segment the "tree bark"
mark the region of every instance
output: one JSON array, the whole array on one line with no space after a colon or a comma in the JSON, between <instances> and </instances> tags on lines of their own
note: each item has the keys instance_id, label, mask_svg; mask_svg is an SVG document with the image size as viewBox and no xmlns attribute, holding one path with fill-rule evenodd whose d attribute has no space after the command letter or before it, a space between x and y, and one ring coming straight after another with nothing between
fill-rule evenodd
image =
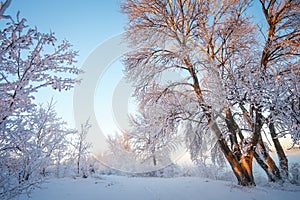
<instances>
[{"instance_id":1,"label":"tree bark","mask_svg":"<svg viewBox=\"0 0 300 200\"><path fill-rule=\"evenodd\" d=\"M258 143L261 148L260 147L260 152L263 157L264 160L263 160L260 162L257 163L263 168L267 175L269 179L269 181L276 182L282 180L282 178L280 172L280 171L276 165L276 164L270 155L267 151L264 144L262 140L262 138L260 138ZM261 162L265 162L263 163L266 165L266 169L264 166L263 167ZM258 155L257 155L258 157L260 156Z\"/></svg>"},{"instance_id":2,"label":"tree bark","mask_svg":"<svg viewBox=\"0 0 300 200\"><path fill-rule=\"evenodd\" d=\"M153 161L153 165L156 166L157 164L156 158L155 154L152 155Z\"/></svg>"},{"instance_id":3,"label":"tree bark","mask_svg":"<svg viewBox=\"0 0 300 200\"><path fill-rule=\"evenodd\" d=\"M231 111L228 107L225 111L226 117L226 124L228 129L231 134L230 135L231 144L231 148L234 154L238 161L239 160L240 160L242 155L238 142L236 134L239 130L238 126L234 120L233 116L232 115ZM244 139L242 138L241 138L242 140Z\"/></svg>"},{"instance_id":4,"label":"tree bark","mask_svg":"<svg viewBox=\"0 0 300 200\"><path fill-rule=\"evenodd\" d=\"M265 171L267 175L269 180L271 181L273 180L273 176L270 176L272 175L268 173L268 167L267 165L257 152L254 152L254 156L256 160L260 166Z\"/></svg>"},{"instance_id":5,"label":"tree bark","mask_svg":"<svg viewBox=\"0 0 300 200\"><path fill-rule=\"evenodd\" d=\"M245 161L242 165L236 158L233 153L229 148L226 141L222 136L221 132L218 126L214 121L210 120L209 120L208 124L212 132L216 135L218 139L218 143L225 157L229 163L238 181L238 184L244 186L255 186L255 184L254 179L252 173L252 162L251 157L247 159L245 157Z\"/></svg>"},{"instance_id":6,"label":"tree bark","mask_svg":"<svg viewBox=\"0 0 300 200\"><path fill-rule=\"evenodd\" d=\"M256 137L255 133L252 139L252 140L253 144L247 144L245 145L250 145L250 148L248 148L247 152L243 154L242 153L239 146L237 139L236 134L239 130L239 128L235 121L233 117L230 109L229 108L225 110L226 118L226 124L228 129L231 134L232 148L232 150L236 158L239 162L244 172L251 183L251 185L255 185L255 183L253 175L252 165L254 153L254 148L252 148L256 143L256 139L253 139ZM240 134L239 132L239 136L242 142L243 140L244 142L244 137L241 132Z\"/></svg>"},{"instance_id":7,"label":"tree bark","mask_svg":"<svg viewBox=\"0 0 300 200\"><path fill-rule=\"evenodd\" d=\"M269 128L272 139L273 142L277 153L277 155L279 159L279 164L281 169L282 177L283 178L285 179L288 178L288 160L282 147L278 139L277 134L275 130L274 123L272 122L269 123Z\"/></svg>"},{"instance_id":8,"label":"tree bark","mask_svg":"<svg viewBox=\"0 0 300 200\"><path fill-rule=\"evenodd\" d=\"M254 151L250 150L249 151L243 154L240 161L241 166L245 173L251 184L251 185L255 185L253 174L252 166L253 160L253 152Z\"/></svg>"}]
</instances>

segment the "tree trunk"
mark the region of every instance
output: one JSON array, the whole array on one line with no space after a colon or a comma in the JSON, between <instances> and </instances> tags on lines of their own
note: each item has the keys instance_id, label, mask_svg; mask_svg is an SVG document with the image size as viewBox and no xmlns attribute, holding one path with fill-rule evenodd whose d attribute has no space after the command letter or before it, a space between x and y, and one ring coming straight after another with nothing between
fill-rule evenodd
<instances>
[{"instance_id":1,"label":"tree trunk","mask_svg":"<svg viewBox=\"0 0 300 200\"><path fill-rule=\"evenodd\" d=\"M218 141L218 143L225 157L229 163L238 181L238 184L244 186L251 186L255 185L252 174L250 176L247 172L252 173L252 164L251 162L251 165L247 165L247 168L251 168L251 170L245 171L245 170L241 165L234 154L233 153L228 146L226 141L223 136L210 111L210 106L206 105L202 95L202 90L200 89L199 82L198 78L192 65L189 59L185 57L184 61L186 65L189 70L190 74L193 79L193 84L195 93L197 94L199 103L203 110L203 111L206 115L208 121L208 125L213 134L217 137Z\"/></svg>"},{"instance_id":2,"label":"tree trunk","mask_svg":"<svg viewBox=\"0 0 300 200\"><path fill-rule=\"evenodd\" d=\"M226 124L228 129L231 134L230 136L232 145L232 150L236 158L239 162L244 172L251 183L251 185L255 185L252 168L253 156L254 153L253 148L250 148L247 153L242 154L238 143L236 134L237 134L238 131L239 133L239 128L235 121L233 117L230 109L229 108L225 110L226 118ZM239 136L242 141L244 141L244 137L240 132L239 135ZM255 140L252 141L255 142ZM251 145L254 146L256 145Z\"/></svg>"},{"instance_id":3,"label":"tree trunk","mask_svg":"<svg viewBox=\"0 0 300 200\"><path fill-rule=\"evenodd\" d=\"M273 142L277 153L277 155L279 159L279 163L281 170L282 177L283 179L287 179L288 177L288 160L282 147L277 137L276 131L275 130L274 123L272 122L269 123L269 128L272 139Z\"/></svg>"},{"instance_id":4,"label":"tree trunk","mask_svg":"<svg viewBox=\"0 0 300 200\"><path fill-rule=\"evenodd\" d=\"M241 164L236 158L233 153L229 148L226 141L222 136L221 132L217 124L211 120L210 119L208 125L209 125L212 132L216 135L218 139L218 143L225 157L229 163L238 181L238 184L244 186L255 186L255 184L252 173L252 162L251 158L249 159L244 158L246 159L245 160L244 164Z\"/></svg>"},{"instance_id":5,"label":"tree trunk","mask_svg":"<svg viewBox=\"0 0 300 200\"><path fill-rule=\"evenodd\" d=\"M77 173L79 176L80 172L80 155L78 156L77 165Z\"/></svg>"},{"instance_id":6,"label":"tree trunk","mask_svg":"<svg viewBox=\"0 0 300 200\"><path fill-rule=\"evenodd\" d=\"M239 130L238 126L235 122L230 109L228 107L225 111L226 117L226 124L228 129L231 134L230 133L231 148L237 160L240 160L242 155L238 142L236 134ZM243 139L243 135L241 139L242 141Z\"/></svg>"},{"instance_id":7,"label":"tree trunk","mask_svg":"<svg viewBox=\"0 0 300 200\"><path fill-rule=\"evenodd\" d=\"M246 175L249 180L251 184L251 185L255 185L253 174L252 168L253 156L253 152L254 151L250 150L248 152L243 154L240 161L241 166L244 171L245 174L246 172Z\"/></svg>"},{"instance_id":8,"label":"tree trunk","mask_svg":"<svg viewBox=\"0 0 300 200\"><path fill-rule=\"evenodd\" d=\"M265 171L267 175L269 180L272 181L276 181L274 180L273 180L273 176L269 173L268 172L268 167L267 165L257 152L254 152L254 156L256 160L260 166Z\"/></svg>"},{"instance_id":9,"label":"tree trunk","mask_svg":"<svg viewBox=\"0 0 300 200\"><path fill-rule=\"evenodd\" d=\"M280 171L276 165L276 164L267 151L261 138L259 140L259 144L261 148L260 154L261 153L264 159L267 166L267 170L264 171L268 174L269 179L271 177L269 180L274 182L282 180L282 178L280 172Z\"/></svg>"},{"instance_id":10,"label":"tree trunk","mask_svg":"<svg viewBox=\"0 0 300 200\"><path fill-rule=\"evenodd\" d=\"M152 155L153 161L154 166L156 166L157 162L156 159L155 154Z\"/></svg>"}]
</instances>

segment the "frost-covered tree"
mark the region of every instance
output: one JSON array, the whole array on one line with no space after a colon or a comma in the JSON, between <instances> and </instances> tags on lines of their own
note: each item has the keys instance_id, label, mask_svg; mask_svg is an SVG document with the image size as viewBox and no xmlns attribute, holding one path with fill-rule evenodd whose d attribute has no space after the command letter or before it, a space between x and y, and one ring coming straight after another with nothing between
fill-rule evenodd
<instances>
[{"instance_id":1,"label":"frost-covered tree","mask_svg":"<svg viewBox=\"0 0 300 200\"><path fill-rule=\"evenodd\" d=\"M299 139L300 133L300 64L299 60L300 54L300 8L299 1L294 1L290 0L286 1L276 1L272 0L268 1L262 0L260 1L264 15L268 25L268 30L265 36L265 41L261 59L262 74L266 77L265 81L268 85L265 97L260 103L263 107L264 111L268 113L265 117L265 119L279 159L281 174L285 179L288 175L288 161L278 139L278 138L290 133L295 145Z\"/></svg>"},{"instance_id":2,"label":"frost-covered tree","mask_svg":"<svg viewBox=\"0 0 300 200\"><path fill-rule=\"evenodd\" d=\"M6 24L6 27L2 27L0 31L0 43L1 47L0 52L0 93L1 97L0 112L0 124L10 116L25 112L33 106L34 94L40 89L46 87L51 87L59 91L71 89L76 81L75 76L81 71L73 66L77 52L71 49L71 44L65 40L58 44L53 32L47 33L41 33L35 28L31 28L27 25L24 17L21 20L18 13L16 21L11 18L5 19L0 19L2 24ZM2 5L6 5L7 1Z\"/></svg>"},{"instance_id":3,"label":"frost-covered tree","mask_svg":"<svg viewBox=\"0 0 300 200\"><path fill-rule=\"evenodd\" d=\"M6 145L0 150L1 182L1 186L0 197L7 198L14 196L26 189L30 189L38 183L40 183L48 173L50 173L55 169L55 165L59 164L65 157L58 158L57 155L68 150L68 136L76 132L67 128L66 127L66 123L59 118L54 110L54 106L51 102L47 107L36 107L29 111L23 115L17 116L13 119L9 118L1 124L1 143Z\"/></svg>"},{"instance_id":4,"label":"frost-covered tree","mask_svg":"<svg viewBox=\"0 0 300 200\"><path fill-rule=\"evenodd\" d=\"M137 162L136 155L132 149L130 144L129 141L128 135L125 131L121 134L117 134L114 136L110 136L107 138L107 142L109 146L109 151L104 153L105 154L102 159L105 164L109 166L114 170L116 170L119 172L133 172L133 173L138 171L136 168Z\"/></svg>"},{"instance_id":5,"label":"frost-covered tree","mask_svg":"<svg viewBox=\"0 0 300 200\"><path fill-rule=\"evenodd\" d=\"M170 157L170 153L175 150L177 145L180 145L181 136L177 134L177 129L178 123L175 123L176 119L172 112L176 112L174 109L173 105L167 106L167 104L160 104L153 102L155 100L154 96L159 95L159 88L155 87L155 88L148 89L148 94L151 92L152 94L150 99L147 95L140 103L139 108L139 114L132 116L131 121L131 128L128 133L128 137L132 146L132 148L139 158L143 160L151 159L154 166L159 166L163 167L171 163ZM177 103L177 99L170 93L169 95L165 95L160 101L167 100L168 104ZM180 109L178 106L178 111Z\"/></svg>"},{"instance_id":6,"label":"frost-covered tree","mask_svg":"<svg viewBox=\"0 0 300 200\"><path fill-rule=\"evenodd\" d=\"M187 136L191 153L199 151L201 141L205 132L215 137L219 147L228 162L241 185L255 185L252 169L252 162L255 157L266 172L271 181L281 180L280 171L267 152L262 136L265 131L269 131L278 152L281 146L277 136L287 118L282 115L276 115L276 124L279 126L272 130L272 125L275 121L266 115L274 116L270 105L274 105L276 95L281 94L285 100L284 106L284 113L293 118L288 124L293 124L292 129L283 129L297 140L299 138L297 121L299 116L298 100L299 75L299 7L296 1L261 1L262 7L268 23L268 30L260 30L270 35L265 42L256 37L258 33L257 26L246 13L252 2L245 0L221 0L207 1L185 0L127 0L122 7L123 12L128 15L127 38L135 50L127 54L124 59L127 77L135 88L135 96L140 102L150 101L154 109L158 104L162 108L169 106L173 107L164 110L166 116L172 116L174 129L185 131ZM280 68L290 81L288 93L282 84L277 84L274 68ZM161 84L159 80L162 75L170 70L181 74L182 79ZM170 93L177 99L176 103L169 97ZM266 67L268 62L273 62L270 68ZM286 156L279 152L280 160ZM189 137L197 132L199 137ZM264 130L265 125L269 125L269 130ZM272 131L276 131L276 136L272 135ZM283 161L282 169L286 171ZM151 105L145 111L149 112ZM287 67L288 71L282 70ZM273 30L274 35L270 34Z\"/></svg>"},{"instance_id":7,"label":"frost-covered tree","mask_svg":"<svg viewBox=\"0 0 300 200\"><path fill-rule=\"evenodd\" d=\"M66 150L66 135L73 131L67 129L61 119L57 117L52 105L46 108L39 108L34 100L34 95L42 88L51 87L60 91L71 89L77 81L75 77L81 71L74 66L75 59L77 52L71 49L71 44L67 41L62 41L59 45L53 33L41 33L36 28L32 28L26 25L26 18L20 18L19 12L15 19L5 12L11 1L7 0L0 3L0 21L1 25L0 32L0 122L0 166L1 170L0 181L1 186L0 193L1 198L10 198L26 189L28 189L42 179L39 179L47 173L47 168L54 163L54 159L59 163L56 156L58 152Z\"/></svg>"},{"instance_id":8,"label":"frost-covered tree","mask_svg":"<svg viewBox=\"0 0 300 200\"><path fill-rule=\"evenodd\" d=\"M26 150L32 153L31 158L36 160L41 163L38 170L36 170L45 177L50 170L46 168L54 168L55 165L60 163L67 158L67 155L62 153L68 151L69 147L69 137L75 134L77 131L67 128L67 123L63 121L63 119L57 116L57 114L54 108L55 103L54 105L51 101L46 108L41 107L34 109L28 120L29 124L28 128L32 133L30 140L30 144Z\"/></svg>"},{"instance_id":9,"label":"frost-covered tree","mask_svg":"<svg viewBox=\"0 0 300 200\"><path fill-rule=\"evenodd\" d=\"M107 142L109 145L109 151L106 152L105 156L103 156L101 160L107 165L119 173L129 173L136 174L144 176L153 176L158 175L157 172L162 169L172 164L169 154L168 147L164 148L162 144L158 144L157 140L153 138L150 139L153 135L150 134L149 130L137 124L135 124L129 132L125 131L121 134L117 134L114 136L108 136ZM138 130L144 130L149 132L143 134L136 131ZM155 141L150 141L152 139Z\"/></svg>"},{"instance_id":10,"label":"frost-covered tree","mask_svg":"<svg viewBox=\"0 0 300 200\"><path fill-rule=\"evenodd\" d=\"M83 124L81 124L81 129L77 131L76 135L75 136L75 142L73 142L73 145L75 152L76 172L78 176L81 172L82 173L82 177L87 178L87 168L88 168L87 164L89 151L91 147L92 144L88 142L87 141L87 137L90 127L91 129L91 123L90 125L89 120L88 120Z\"/></svg>"},{"instance_id":11,"label":"frost-covered tree","mask_svg":"<svg viewBox=\"0 0 300 200\"><path fill-rule=\"evenodd\" d=\"M233 77L229 84L228 90L232 104L238 105L240 112L228 113L228 117L235 115L235 121L240 121L239 125L234 123L232 119L228 125L233 130L243 130L250 131L255 129L255 123L257 124L258 142L254 156L260 165L265 171L271 181L276 181L286 179L288 175L288 161L278 138L290 133L295 144L299 138L299 74L299 7L296 1L260 1L266 21L267 27L265 32L262 31L264 40L261 41L259 51L255 53L259 56L255 64L246 68L236 70L232 74ZM268 152L268 148L262 138L262 134L269 133L278 156L280 163L279 168L275 163ZM239 114L243 119L237 119ZM243 125L241 121L245 122Z\"/></svg>"}]
</instances>

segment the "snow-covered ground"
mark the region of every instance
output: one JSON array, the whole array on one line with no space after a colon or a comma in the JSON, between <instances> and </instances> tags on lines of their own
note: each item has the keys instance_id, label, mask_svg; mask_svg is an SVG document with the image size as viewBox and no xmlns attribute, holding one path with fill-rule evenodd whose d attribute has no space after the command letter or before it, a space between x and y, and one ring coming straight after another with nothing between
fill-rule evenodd
<instances>
[{"instance_id":1,"label":"snow-covered ground","mask_svg":"<svg viewBox=\"0 0 300 200\"><path fill-rule=\"evenodd\" d=\"M194 177L160 178L151 178L116 176L102 176L98 178L89 178L85 179L81 178L71 179L73 178L51 179L46 183L42 184L39 189L35 189L30 195L30 198L26 195L21 196L17 199L22 200L30 199L35 200L111 200L170 200L191 200L195 199L212 200L216 199L245 200L299 200L300 192L300 187L288 185L281 187L274 185L267 185L248 188L237 186L234 179L233 182L212 180Z\"/></svg>"}]
</instances>

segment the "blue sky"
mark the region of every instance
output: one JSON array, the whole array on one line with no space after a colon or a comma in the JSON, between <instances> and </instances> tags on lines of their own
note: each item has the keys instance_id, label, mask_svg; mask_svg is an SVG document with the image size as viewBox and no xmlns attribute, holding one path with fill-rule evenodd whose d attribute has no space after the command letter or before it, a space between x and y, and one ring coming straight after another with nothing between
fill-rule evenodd
<instances>
[{"instance_id":1,"label":"blue sky","mask_svg":"<svg viewBox=\"0 0 300 200\"><path fill-rule=\"evenodd\" d=\"M80 60L81 62L94 47L98 44L109 37L110 37L123 31L123 27L126 21L126 16L120 13L120 0L105 0L101 1L97 0L74 1L70 0L13 0L8 12L13 14L20 10L21 16L27 18L29 25L37 26L40 31L47 32L51 30L55 32L57 37L61 39L65 38L71 41L75 48L80 50Z\"/></svg>"}]
</instances>

